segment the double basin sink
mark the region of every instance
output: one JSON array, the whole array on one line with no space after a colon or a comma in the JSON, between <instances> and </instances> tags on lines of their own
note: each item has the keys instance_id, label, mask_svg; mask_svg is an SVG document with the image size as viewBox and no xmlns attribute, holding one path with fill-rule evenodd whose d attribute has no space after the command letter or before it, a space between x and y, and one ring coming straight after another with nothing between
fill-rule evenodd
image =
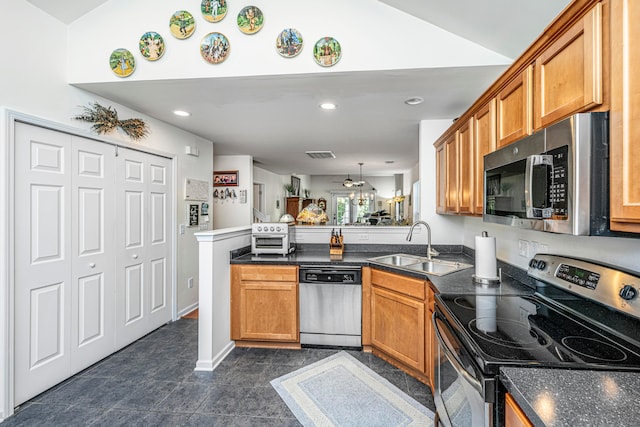
<instances>
[{"instance_id":1,"label":"double basin sink","mask_svg":"<svg viewBox=\"0 0 640 427\"><path fill-rule=\"evenodd\" d=\"M429 274L439 276L445 275L472 267L472 264L451 261L447 261L433 258L430 260L426 257L422 257L414 255L404 254L392 254L368 259L368 261L376 264L393 267L409 271Z\"/></svg>"}]
</instances>

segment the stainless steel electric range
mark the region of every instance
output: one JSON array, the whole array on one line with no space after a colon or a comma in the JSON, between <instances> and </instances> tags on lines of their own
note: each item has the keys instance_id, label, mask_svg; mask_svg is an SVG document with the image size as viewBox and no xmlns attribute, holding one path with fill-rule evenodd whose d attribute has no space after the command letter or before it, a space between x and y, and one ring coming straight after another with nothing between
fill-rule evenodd
<instances>
[{"instance_id":1,"label":"stainless steel electric range","mask_svg":"<svg viewBox=\"0 0 640 427\"><path fill-rule=\"evenodd\" d=\"M504 393L498 381L499 368L505 366L640 371L640 274L585 260L538 253L530 262L527 274L536 282L535 294L515 296L500 296L500 286L478 286L474 295L437 295L433 320L438 340L435 386L435 400L440 424L447 426L501 426L504 422Z\"/></svg>"}]
</instances>

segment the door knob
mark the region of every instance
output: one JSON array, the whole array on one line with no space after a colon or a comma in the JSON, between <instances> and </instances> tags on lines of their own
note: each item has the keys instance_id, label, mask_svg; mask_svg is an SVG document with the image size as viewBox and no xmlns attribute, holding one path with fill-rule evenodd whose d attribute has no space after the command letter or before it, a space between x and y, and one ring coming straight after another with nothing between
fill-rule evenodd
<instances>
[{"instance_id":1,"label":"door knob","mask_svg":"<svg viewBox=\"0 0 640 427\"><path fill-rule=\"evenodd\" d=\"M89 267L93 269L94 267L95 269L96 264L92 262L93 263L89 263Z\"/></svg>"},{"instance_id":2,"label":"door knob","mask_svg":"<svg viewBox=\"0 0 640 427\"><path fill-rule=\"evenodd\" d=\"M136 255L135 253L132 257L134 258L132 259L137 259L138 257L137 253Z\"/></svg>"}]
</instances>

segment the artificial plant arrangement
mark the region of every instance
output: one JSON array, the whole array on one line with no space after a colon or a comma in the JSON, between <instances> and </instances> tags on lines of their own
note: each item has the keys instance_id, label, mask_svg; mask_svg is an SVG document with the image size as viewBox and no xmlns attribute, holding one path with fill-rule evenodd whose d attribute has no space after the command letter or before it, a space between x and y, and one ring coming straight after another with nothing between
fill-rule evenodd
<instances>
[{"instance_id":1,"label":"artificial plant arrangement","mask_svg":"<svg viewBox=\"0 0 640 427\"><path fill-rule=\"evenodd\" d=\"M74 117L74 119L92 123L91 129L99 134L109 133L118 127L128 136L133 140L137 141L147 136L149 132L148 126L142 119L136 118L121 120L118 119L117 111L111 107L105 107L96 102L87 107L83 107L84 112Z\"/></svg>"}]
</instances>

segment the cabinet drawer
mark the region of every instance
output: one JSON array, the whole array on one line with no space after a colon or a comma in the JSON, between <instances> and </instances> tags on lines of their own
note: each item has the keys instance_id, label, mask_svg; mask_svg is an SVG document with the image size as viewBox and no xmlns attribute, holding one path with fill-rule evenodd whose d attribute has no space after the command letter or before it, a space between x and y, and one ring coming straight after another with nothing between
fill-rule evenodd
<instances>
[{"instance_id":1,"label":"cabinet drawer","mask_svg":"<svg viewBox=\"0 0 640 427\"><path fill-rule=\"evenodd\" d=\"M259 281L282 282L298 282L297 271L297 266L276 266L254 265L243 265L239 267L239 272L240 280L244 282L247 281Z\"/></svg>"},{"instance_id":2,"label":"cabinet drawer","mask_svg":"<svg viewBox=\"0 0 640 427\"><path fill-rule=\"evenodd\" d=\"M426 297L426 282L423 280L399 276L399 275L378 270L372 269L371 278L372 285L384 288L424 301Z\"/></svg>"}]
</instances>

